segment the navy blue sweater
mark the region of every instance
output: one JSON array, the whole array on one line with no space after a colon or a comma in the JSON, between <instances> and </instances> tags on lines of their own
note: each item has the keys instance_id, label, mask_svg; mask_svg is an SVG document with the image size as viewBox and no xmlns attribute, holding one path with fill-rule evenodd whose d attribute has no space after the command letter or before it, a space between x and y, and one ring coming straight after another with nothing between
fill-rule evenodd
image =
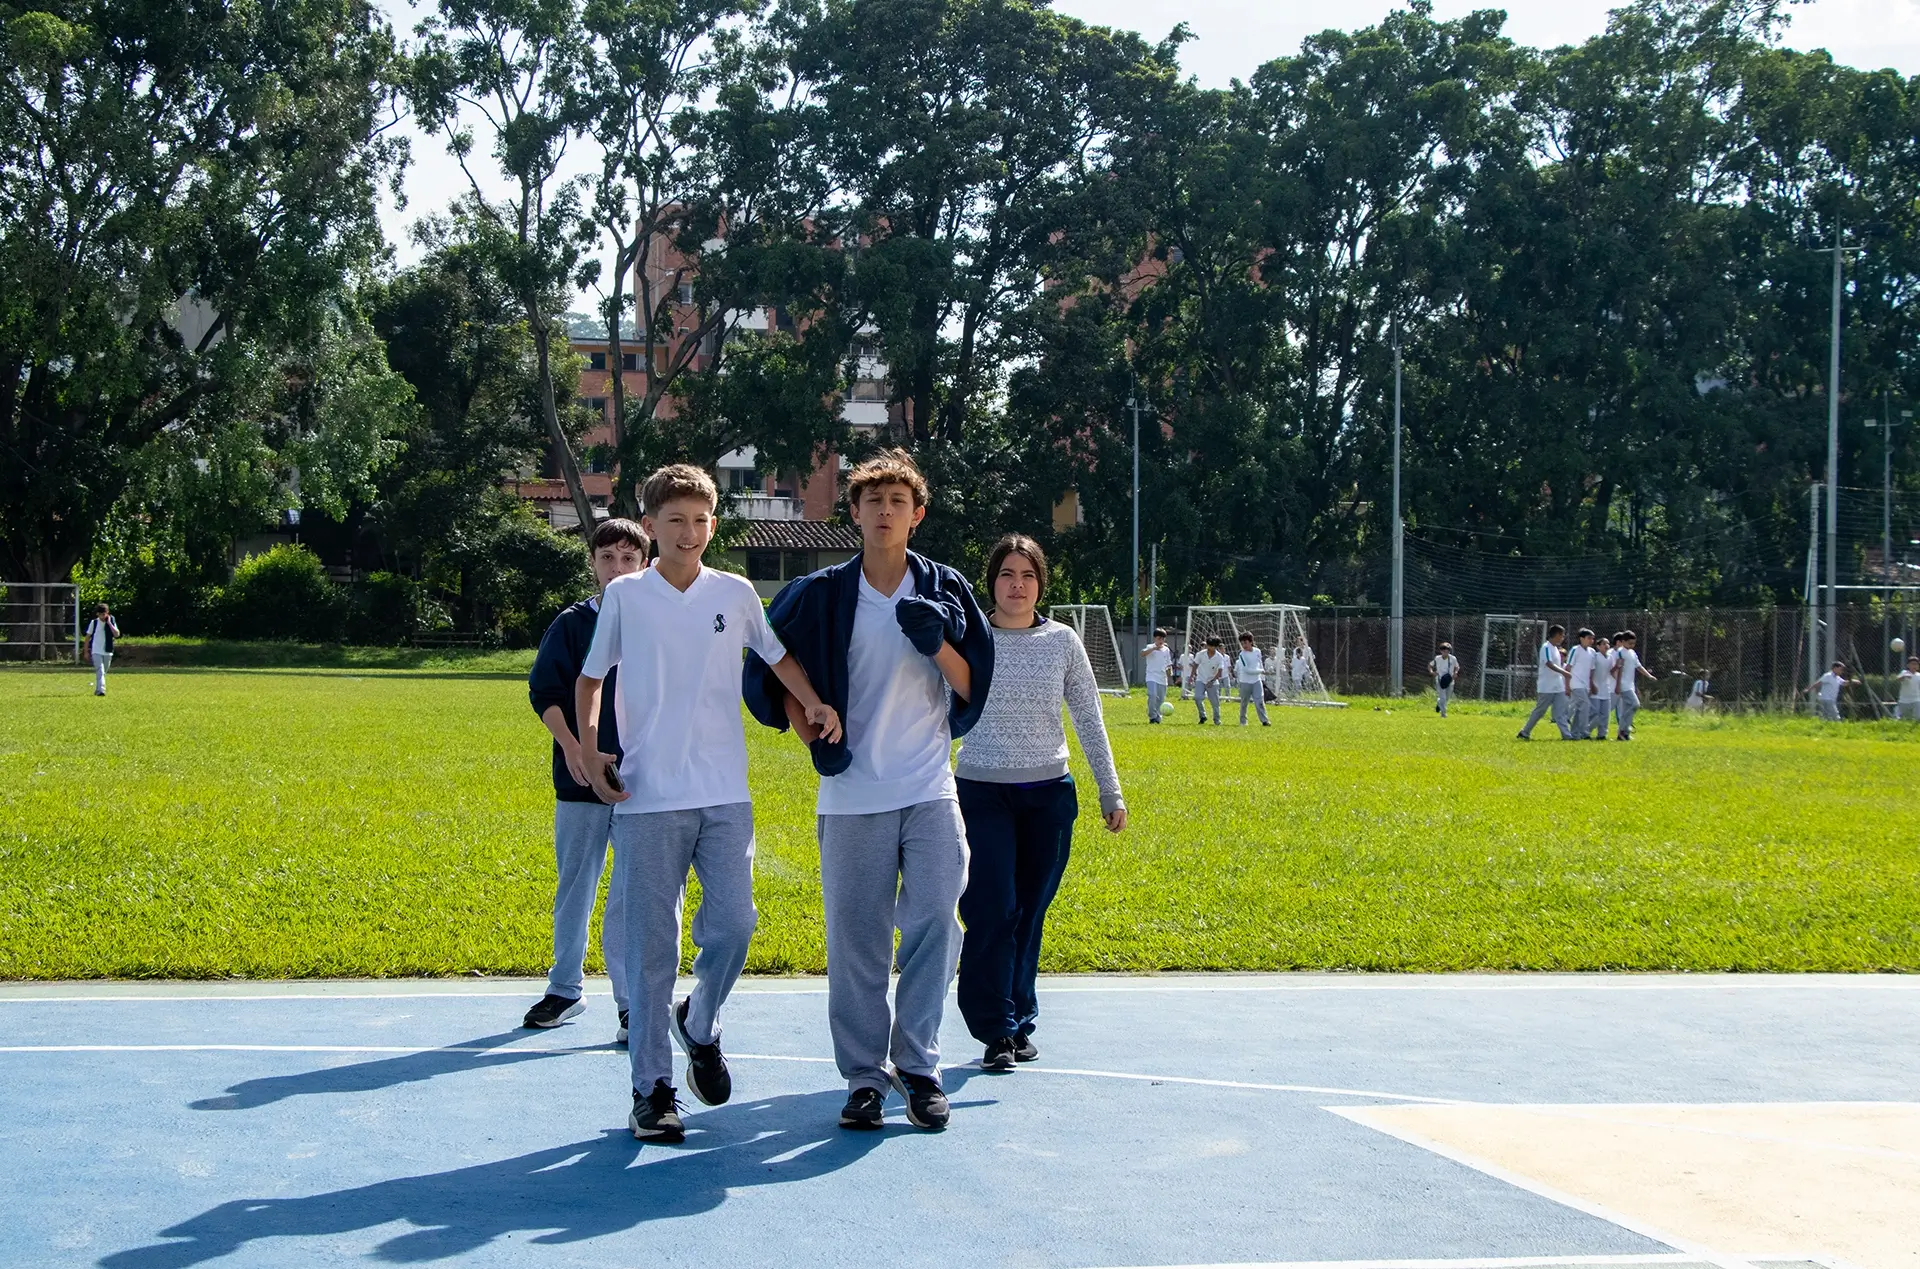
<instances>
[{"instance_id":1,"label":"navy blue sweater","mask_svg":"<svg viewBox=\"0 0 1920 1269\"><path fill-rule=\"evenodd\" d=\"M862 555L788 583L769 607L768 622L790 654L795 657L821 699L837 711L845 725L849 695L849 653L858 598ZM908 560L916 594L937 603L943 610L948 637L966 659L971 672L970 699L950 697L949 726L953 739L963 737L979 719L991 685L995 649L991 629L967 580L955 570L909 551ZM743 697L755 719L784 732L790 724L785 711L785 689L765 661L749 650L743 674ZM851 761L844 732L841 742L814 741L810 749L818 773L830 776L847 771Z\"/></svg>"},{"instance_id":2,"label":"navy blue sweater","mask_svg":"<svg viewBox=\"0 0 1920 1269\"><path fill-rule=\"evenodd\" d=\"M597 609L591 600L571 604L554 619L542 639L529 678L529 697L533 710L540 716L551 706L559 706L569 729L578 737L575 702L575 685L591 645L597 620ZM618 667L612 668L603 683L598 742L603 751L619 755L620 749L614 702ZM592 789L573 780L557 740L552 747L552 777L557 800L565 802L599 802Z\"/></svg>"}]
</instances>

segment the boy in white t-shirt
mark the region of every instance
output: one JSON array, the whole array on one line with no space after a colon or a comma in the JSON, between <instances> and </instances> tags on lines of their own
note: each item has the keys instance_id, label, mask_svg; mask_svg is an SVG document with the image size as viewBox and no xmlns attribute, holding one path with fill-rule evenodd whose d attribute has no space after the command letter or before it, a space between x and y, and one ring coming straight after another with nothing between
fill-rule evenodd
<instances>
[{"instance_id":1,"label":"boy in white t-shirt","mask_svg":"<svg viewBox=\"0 0 1920 1269\"><path fill-rule=\"evenodd\" d=\"M978 722L994 682L994 635L967 578L908 549L912 534L927 513L928 485L909 455L896 448L858 465L848 476L849 511L862 536L861 554L786 585L768 614L776 630L835 705L844 700L845 741L822 738L749 659L747 703L761 723L792 726L809 745L820 780L816 818L827 947L828 1017L836 1063L849 1091L838 1122L848 1129L880 1130L889 1087L903 1096L909 1123L926 1130L943 1130L951 1119L939 1072L939 1029L963 940L956 907L966 884L970 853L950 759L951 743Z\"/></svg>"},{"instance_id":2,"label":"boy in white t-shirt","mask_svg":"<svg viewBox=\"0 0 1920 1269\"><path fill-rule=\"evenodd\" d=\"M1261 726L1270 726L1264 701L1265 677L1265 665L1263 655L1256 645L1252 634L1244 632L1239 636L1240 650L1236 657L1234 666L1240 706L1240 725L1246 726L1248 703L1255 705Z\"/></svg>"},{"instance_id":3,"label":"boy in white t-shirt","mask_svg":"<svg viewBox=\"0 0 1920 1269\"><path fill-rule=\"evenodd\" d=\"M1657 676L1641 664L1637 651L1637 635L1632 630L1623 630L1614 636L1612 680L1617 724L1617 740L1625 741L1631 740L1634 718L1639 708L1638 681L1642 679L1653 681Z\"/></svg>"},{"instance_id":4,"label":"boy in white t-shirt","mask_svg":"<svg viewBox=\"0 0 1920 1269\"><path fill-rule=\"evenodd\" d=\"M1192 693L1194 688L1197 657L1196 653L1191 647L1181 653L1179 660L1181 688L1181 699L1186 701Z\"/></svg>"},{"instance_id":5,"label":"boy in white t-shirt","mask_svg":"<svg viewBox=\"0 0 1920 1269\"><path fill-rule=\"evenodd\" d=\"M1439 644L1435 657L1431 658L1428 669L1435 679L1436 701L1435 711L1445 718L1451 693L1458 678L1460 665L1453 653L1451 642L1443 642Z\"/></svg>"},{"instance_id":6,"label":"boy in white t-shirt","mask_svg":"<svg viewBox=\"0 0 1920 1269\"><path fill-rule=\"evenodd\" d=\"M687 1087L705 1105L720 1105L731 1097L731 1077L720 1045L719 1010L743 969L757 917L752 894L754 835L740 707L743 653L751 648L801 703L809 720L837 737L840 722L768 626L760 599L747 579L704 567L700 561L714 533L717 490L705 470L679 463L654 472L642 487L643 527L659 548L656 566L609 582L576 688L576 714L587 777L595 794L615 807L612 836L619 873L625 878L626 954L633 1103L628 1125L636 1139L675 1142L685 1139L672 1080L674 1042L687 1053ZM695 986L687 999L673 1003L688 867L701 882L702 900L693 922ZM602 681L618 666L614 708L623 753L617 764L599 749L598 722Z\"/></svg>"},{"instance_id":7,"label":"boy in white t-shirt","mask_svg":"<svg viewBox=\"0 0 1920 1269\"><path fill-rule=\"evenodd\" d=\"M1221 696L1230 667L1230 662L1224 653L1222 641L1217 636L1208 638L1205 650L1195 661L1195 693L1194 698L1199 715L1199 722L1204 725L1208 721L1207 710L1209 700L1212 704L1213 722L1218 727Z\"/></svg>"},{"instance_id":8,"label":"boy in white t-shirt","mask_svg":"<svg viewBox=\"0 0 1920 1269\"><path fill-rule=\"evenodd\" d=\"M1590 686L1588 739L1608 740L1610 719L1613 702L1613 678L1615 662L1611 639L1605 636L1596 638L1595 648L1596 656Z\"/></svg>"},{"instance_id":9,"label":"boy in white t-shirt","mask_svg":"<svg viewBox=\"0 0 1920 1269\"><path fill-rule=\"evenodd\" d=\"M100 697L106 695L106 675L112 659L115 641L120 632L106 602L97 604L95 616L87 625L84 638L90 660L95 670L94 694Z\"/></svg>"},{"instance_id":10,"label":"boy in white t-shirt","mask_svg":"<svg viewBox=\"0 0 1920 1269\"><path fill-rule=\"evenodd\" d=\"M1537 655L1536 703L1526 722L1517 734L1518 739L1530 741L1533 728L1544 718L1549 718L1564 739L1570 739L1572 734L1566 719L1567 688L1570 674L1566 666L1561 647L1565 640L1565 626L1555 624L1550 627Z\"/></svg>"},{"instance_id":11,"label":"boy in white t-shirt","mask_svg":"<svg viewBox=\"0 0 1920 1269\"><path fill-rule=\"evenodd\" d=\"M1295 696L1304 695L1313 666L1313 659L1311 650L1303 638L1296 642L1290 661L1290 676Z\"/></svg>"},{"instance_id":12,"label":"boy in white t-shirt","mask_svg":"<svg viewBox=\"0 0 1920 1269\"><path fill-rule=\"evenodd\" d=\"M1920 655L1907 657L1906 668L1896 676L1896 719L1920 723Z\"/></svg>"},{"instance_id":13,"label":"boy in white t-shirt","mask_svg":"<svg viewBox=\"0 0 1920 1269\"><path fill-rule=\"evenodd\" d=\"M1142 651L1149 718L1149 723L1159 725L1168 687L1168 678L1173 659L1172 651L1166 642L1168 632L1163 628L1156 628L1153 633L1154 643Z\"/></svg>"},{"instance_id":14,"label":"boy in white t-shirt","mask_svg":"<svg viewBox=\"0 0 1920 1269\"><path fill-rule=\"evenodd\" d=\"M1842 721L1840 706L1842 689L1847 686L1860 686L1861 680L1847 678L1845 661L1835 660L1828 672L1807 689L1815 694L1816 714L1821 720L1838 723Z\"/></svg>"},{"instance_id":15,"label":"boy in white t-shirt","mask_svg":"<svg viewBox=\"0 0 1920 1269\"><path fill-rule=\"evenodd\" d=\"M1584 739L1589 732L1591 689L1592 678L1599 656L1595 648L1595 635L1591 629L1583 627L1576 632L1574 646L1569 652L1566 663L1568 672L1567 682L1568 700L1567 706L1569 738Z\"/></svg>"}]
</instances>

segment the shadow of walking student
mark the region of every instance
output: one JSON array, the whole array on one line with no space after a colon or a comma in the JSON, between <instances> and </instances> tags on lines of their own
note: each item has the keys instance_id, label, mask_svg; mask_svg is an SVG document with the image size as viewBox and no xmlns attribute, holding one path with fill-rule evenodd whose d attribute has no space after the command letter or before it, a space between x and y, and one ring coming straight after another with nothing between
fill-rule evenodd
<instances>
[{"instance_id":1,"label":"shadow of walking student","mask_svg":"<svg viewBox=\"0 0 1920 1269\"><path fill-rule=\"evenodd\" d=\"M98 1261L106 1269L178 1269L232 1254L261 1239L325 1238L403 1220L415 1227L380 1244L372 1255L388 1263L422 1263L472 1252L508 1235L528 1235L535 1244L568 1244L613 1234L649 1221L708 1212L725 1202L729 1189L804 1181L847 1167L890 1136L911 1130L892 1124L885 1133L849 1133L836 1127L838 1090L745 1101L692 1116L685 1146L667 1147L636 1143L624 1128L604 1130L595 1137L494 1162L302 1197L231 1200L162 1231L165 1242L115 1252Z\"/></svg>"},{"instance_id":2,"label":"shadow of walking student","mask_svg":"<svg viewBox=\"0 0 1920 1269\"><path fill-rule=\"evenodd\" d=\"M204 1098L190 1103L192 1110L240 1110L256 1108L299 1095L369 1092L446 1075L578 1053L580 1049L529 1048L521 1049L505 1047L527 1036L526 1030L517 1029L433 1049L290 1074L250 1079L230 1086L222 1096ZM490 1050L483 1053L470 1052L475 1049ZM613 1049L611 1045L589 1047Z\"/></svg>"}]
</instances>

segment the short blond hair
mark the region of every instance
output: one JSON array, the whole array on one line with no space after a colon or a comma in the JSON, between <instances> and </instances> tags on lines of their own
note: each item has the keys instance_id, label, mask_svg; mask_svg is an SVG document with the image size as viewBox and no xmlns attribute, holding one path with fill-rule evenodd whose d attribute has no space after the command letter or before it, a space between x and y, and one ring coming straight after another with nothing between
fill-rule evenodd
<instances>
[{"instance_id":1,"label":"short blond hair","mask_svg":"<svg viewBox=\"0 0 1920 1269\"><path fill-rule=\"evenodd\" d=\"M928 484L907 450L893 447L859 464L848 477L849 504L857 506L867 490L890 484L899 484L909 488L916 507L926 506L929 499Z\"/></svg>"},{"instance_id":2,"label":"short blond hair","mask_svg":"<svg viewBox=\"0 0 1920 1269\"><path fill-rule=\"evenodd\" d=\"M704 500L710 510L718 507L718 491L715 482L705 470L694 465L681 463L664 466L651 473L642 487L641 498L644 513L650 516L671 501L692 498Z\"/></svg>"}]
</instances>

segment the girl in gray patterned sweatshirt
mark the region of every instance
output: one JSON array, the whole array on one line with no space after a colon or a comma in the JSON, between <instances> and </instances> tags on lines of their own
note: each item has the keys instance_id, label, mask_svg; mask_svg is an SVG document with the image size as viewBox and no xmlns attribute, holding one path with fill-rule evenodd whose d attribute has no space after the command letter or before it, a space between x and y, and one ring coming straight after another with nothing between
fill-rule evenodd
<instances>
[{"instance_id":1,"label":"girl in gray patterned sweatshirt","mask_svg":"<svg viewBox=\"0 0 1920 1269\"><path fill-rule=\"evenodd\" d=\"M958 1004L972 1034L986 1046L982 1069L1002 1073L1039 1056L1031 1037L1037 1020L1036 979L1044 918L1067 866L1078 803L1061 715L1064 703L1097 783L1105 827L1119 833L1127 820L1091 664L1073 629L1036 615L1048 568L1043 551L1031 538L1010 533L991 552L987 577L993 600L994 676L980 719L962 742L954 773L971 855L968 884L958 907L966 927L958 976Z\"/></svg>"}]
</instances>

